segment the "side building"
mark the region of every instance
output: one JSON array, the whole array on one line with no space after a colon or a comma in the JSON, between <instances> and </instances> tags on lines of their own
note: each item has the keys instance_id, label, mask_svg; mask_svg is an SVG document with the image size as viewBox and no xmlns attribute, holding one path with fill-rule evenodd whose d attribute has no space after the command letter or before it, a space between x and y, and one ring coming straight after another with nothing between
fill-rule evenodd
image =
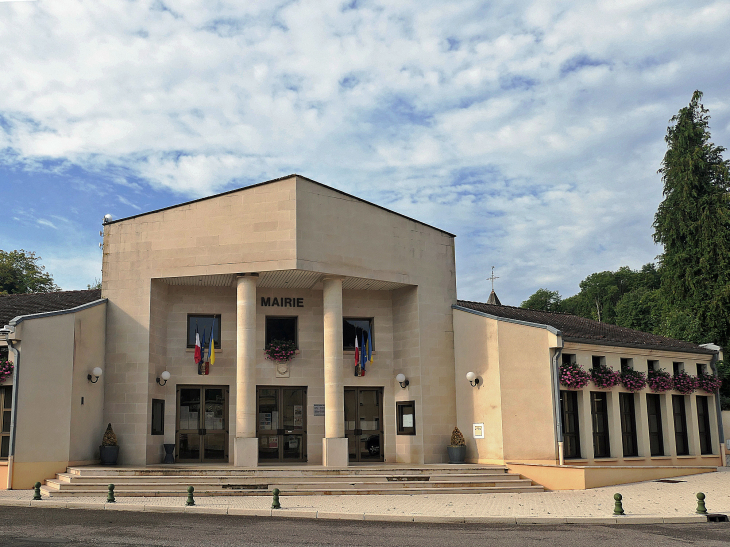
<instances>
[{"instance_id":1,"label":"side building","mask_svg":"<svg viewBox=\"0 0 730 547\"><path fill-rule=\"evenodd\" d=\"M560 385L560 365L574 363L585 371L602 366L616 373L629 369L644 373L663 370L672 376L679 373L716 375L715 362L723 357L719 347L710 344L702 346L566 314L545 312L479 302L458 301L454 308L456 398L459 426L469 431L477 421L484 424L484 437L468 439L471 462L502 463L551 489L590 487L683 474L724 465L725 448L718 395L698 389L686 395L673 389L655 393L647 386L632 392L620 383L610 388L600 388L592 381L578 389ZM475 388L460 380L471 370L481 381Z\"/></svg>"}]
</instances>

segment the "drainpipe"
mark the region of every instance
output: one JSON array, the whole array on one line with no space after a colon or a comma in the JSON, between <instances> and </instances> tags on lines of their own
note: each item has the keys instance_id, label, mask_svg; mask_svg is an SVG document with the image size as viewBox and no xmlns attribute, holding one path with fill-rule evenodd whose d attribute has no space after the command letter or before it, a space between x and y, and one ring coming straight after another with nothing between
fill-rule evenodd
<instances>
[{"instance_id":1,"label":"drainpipe","mask_svg":"<svg viewBox=\"0 0 730 547\"><path fill-rule=\"evenodd\" d=\"M14 358L13 362L14 366L13 375L13 387L11 403L11 412L10 435L8 459L7 489L12 491L13 479L14 455L15 449L17 410L19 372L20 366L20 353L17 348L13 345L13 341L8 336L7 341L9 349L14 352Z\"/></svg>"},{"instance_id":2,"label":"drainpipe","mask_svg":"<svg viewBox=\"0 0 730 547\"><path fill-rule=\"evenodd\" d=\"M722 417L722 413L719 389L715 393L716 410L718 429L718 438L720 442L720 453L722 466L725 467L726 463L724 432ZM716 365L718 359L720 348L717 346L708 344L703 346L713 349L717 348L711 359L710 366L714 375L719 377Z\"/></svg>"},{"instance_id":3,"label":"drainpipe","mask_svg":"<svg viewBox=\"0 0 730 547\"><path fill-rule=\"evenodd\" d=\"M562 353L562 348L556 348L551 364L552 375L554 410L556 432L556 436L558 444L558 458L560 467L564 465L564 442L562 420L562 414L560 406L560 394L559 387L560 383L559 376L559 360Z\"/></svg>"}]
</instances>

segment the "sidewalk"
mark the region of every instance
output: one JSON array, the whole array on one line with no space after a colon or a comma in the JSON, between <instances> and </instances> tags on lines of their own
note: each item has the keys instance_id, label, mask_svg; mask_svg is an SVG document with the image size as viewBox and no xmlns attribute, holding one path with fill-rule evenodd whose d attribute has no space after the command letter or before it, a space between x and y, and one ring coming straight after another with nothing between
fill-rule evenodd
<instances>
[{"instance_id":1,"label":"sidewalk","mask_svg":"<svg viewBox=\"0 0 730 547\"><path fill-rule=\"evenodd\" d=\"M547 524L570 523L599 524L632 524L705 522L707 517L695 513L697 492L705 492L708 512L730 515L730 468L719 468L718 473L708 473L670 479L683 482L670 483L653 481L585 490L520 494L397 495L303 496L280 496L281 509L271 510L272 496L197 497L194 507L185 507L186 497L118 497L116 503L107 504L105 497L45 498L40 501L31 501L33 494L30 490L0 491L0 506L4 505L160 512L188 512L254 516L452 523ZM613 517L614 502L613 494L622 493L625 516Z\"/></svg>"}]
</instances>

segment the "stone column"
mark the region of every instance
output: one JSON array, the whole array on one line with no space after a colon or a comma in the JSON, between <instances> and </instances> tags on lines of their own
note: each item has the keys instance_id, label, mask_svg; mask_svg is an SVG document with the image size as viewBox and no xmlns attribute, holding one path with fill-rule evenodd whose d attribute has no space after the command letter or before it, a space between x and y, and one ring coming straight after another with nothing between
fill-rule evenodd
<instances>
[{"instance_id":1,"label":"stone column","mask_svg":"<svg viewBox=\"0 0 730 547\"><path fill-rule=\"evenodd\" d=\"M590 395L590 389L586 388L578 392L579 415L579 427L581 447L581 459L594 460L593 426Z\"/></svg>"},{"instance_id":2,"label":"stone column","mask_svg":"<svg viewBox=\"0 0 730 547\"><path fill-rule=\"evenodd\" d=\"M323 281L324 354L325 421L325 437L323 441L323 465L330 467L340 467L348 465L348 451L347 440L344 435L344 389L342 376L343 358L342 277L326 277Z\"/></svg>"},{"instance_id":3,"label":"stone column","mask_svg":"<svg viewBox=\"0 0 730 547\"><path fill-rule=\"evenodd\" d=\"M623 448L622 435L623 433L621 425L620 407L619 392L614 390L607 393L607 406L609 433L610 457L615 458L623 458Z\"/></svg>"},{"instance_id":4,"label":"stone column","mask_svg":"<svg viewBox=\"0 0 730 547\"><path fill-rule=\"evenodd\" d=\"M643 391L635 394L636 424L638 451L639 457L651 458L650 435L648 420L648 408L646 395Z\"/></svg>"},{"instance_id":5,"label":"stone column","mask_svg":"<svg viewBox=\"0 0 730 547\"><path fill-rule=\"evenodd\" d=\"M234 448L234 467L254 467L258 465L258 441L256 437L256 289L259 274L242 274L237 277L237 341L236 372L236 418Z\"/></svg>"}]
</instances>

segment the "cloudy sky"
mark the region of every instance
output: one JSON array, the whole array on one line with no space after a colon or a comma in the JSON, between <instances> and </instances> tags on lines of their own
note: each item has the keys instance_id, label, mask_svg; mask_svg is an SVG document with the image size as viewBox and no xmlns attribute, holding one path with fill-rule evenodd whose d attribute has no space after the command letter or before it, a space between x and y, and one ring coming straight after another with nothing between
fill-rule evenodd
<instances>
[{"instance_id":1,"label":"cloudy sky","mask_svg":"<svg viewBox=\"0 0 730 547\"><path fill-rule=\"evenodd\" d=\"M100 277L99 228L106 212L119 218L296 172L457 234L457 280L460 299L487 299L490 267L496 266L496 289L503 303L516 305L541 286L572 296L585 275L626 265L637 269L662 251L653 244L651 223L663 191L657 170L665 150L664 136L669 118L688 103L695 88L704 91L714 143L730 147L730 1L674 1L630 0L445 2L394 0L239 1L68 0L0 1L0 248L35 250L62 289L79 289Z\"/></svg>"}]
</instances>

